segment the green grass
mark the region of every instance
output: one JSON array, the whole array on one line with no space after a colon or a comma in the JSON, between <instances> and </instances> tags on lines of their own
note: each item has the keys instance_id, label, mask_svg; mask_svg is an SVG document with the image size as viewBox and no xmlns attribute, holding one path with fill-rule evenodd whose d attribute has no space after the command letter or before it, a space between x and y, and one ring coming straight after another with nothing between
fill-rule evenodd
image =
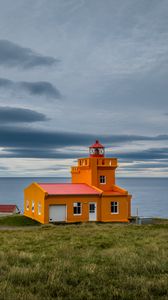
<instances>
[{"instance_id":1,"label":"green grass","mask_svg":"<svg viewBox=\"0 0 168 300\"><path fill-rule=\"evenodd\" d=\"M141 226L132 225L100 224L89 224L39 227L35 230L32 229L15 231L0 231L0 300L21 300L80 299L86 300L93 299L97 300L100 299L126 299L130 300L139 299L145 300L160 299L168 299L168 223L160 224Z\"/></svg>"},{"instance_id":2,"label":"green grass","mask_svg":"<svg viewBox=\"0 0 168 300\"><path fill-rule=\"evenodd\" d=\"M22 226L20 227L25 226L33 226L40 225L40 223L36 221L26 217L22 215L13 215L11 216L6 216L0 217L0 226Z\"/></svg>"}]
</instances>

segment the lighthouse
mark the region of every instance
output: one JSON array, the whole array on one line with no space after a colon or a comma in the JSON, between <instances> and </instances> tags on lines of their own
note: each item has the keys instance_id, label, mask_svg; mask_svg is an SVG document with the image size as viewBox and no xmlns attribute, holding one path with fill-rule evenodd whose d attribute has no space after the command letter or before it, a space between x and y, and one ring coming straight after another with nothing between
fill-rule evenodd
<instances>
[{"instance_id":1,"label":"lighthouse","mask_svg":"<svg viewBox=\"0 0 168 300\"><path fill-rule=\"evenodd\" d=\"M34 182L25 189L24 194L24 215L38 221L43 224L62 222L66 223L83 222L129 222L131 214L131 196L128 191L116 185L115 174L116 169L118 166L117 158L110 158L105 156L105 147L97 140L89 148L88 157L79 158L76 166L71 166L71 183L47 183L43 182L39 183Z\"/></svg>"},{"instance_id":2,"label":"lighthouse","mask_svg":"<svg viewBox=\"0 0 168 300\"><path fill-rule=\"evenodd\" d=\"M117 167L117 158L106 158L105 155L105 148L97 139L96 142L89 147L89 157L87 158L82 158L78 160L78 166L76 167L72 167L71 171L72 177L72 183L79 183L84 182L88 184L96 187L99 188L104 191L110 191L114 188L115 182L115 171Z\"/></svg>"}]
</instances>

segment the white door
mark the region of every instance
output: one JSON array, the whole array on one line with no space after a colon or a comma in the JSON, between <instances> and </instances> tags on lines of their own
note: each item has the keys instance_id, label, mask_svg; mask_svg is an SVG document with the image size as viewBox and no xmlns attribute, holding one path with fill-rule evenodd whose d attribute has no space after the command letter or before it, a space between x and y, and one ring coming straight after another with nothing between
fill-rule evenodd
<instances>
[{"instance_id":1,"label":"white door","mask_svg":"<svg viewBox=\"0 0 168 300\"><path fill-rule=\"evenodd\" d=\"M49 208L49 222L62 222L66 221L66 205L50 205Z\"/></svg>"},{"instance_id":2,"label":"white door","mask_svg":"<svg viewBox=\"0 0 168 300\"><path fill-rule=\"evenodd\" d=\"M97 203L93 202L90 202L89 205L89 221L96 221L97 219Z\"/></svg>"}]
</instances>

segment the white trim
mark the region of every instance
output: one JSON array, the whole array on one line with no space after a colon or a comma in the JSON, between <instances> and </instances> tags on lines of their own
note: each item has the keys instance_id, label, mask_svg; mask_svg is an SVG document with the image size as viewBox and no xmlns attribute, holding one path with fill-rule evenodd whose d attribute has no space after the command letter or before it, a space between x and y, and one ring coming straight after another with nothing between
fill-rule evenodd
<instances>
[{"instance_id":1,"label":"white trim","mask_svg":"<svg viewBox=\"0 0 168 300\"><path fill-rule=\"evenodd\" d=\"M100 175L99 178L99 183L102 184L106 184L106 176L104 175ZM103 182L102 183L100 179L101 177L105 177L104 178L105 181Z\"/></svg>"},{"instance_id":2,"label":"white trim","mask_svg":"<svg viewBox=\"0 0 168 300\"><path fill-rule=\"evenodd\" d=\"M72 214L75 216L81 216L83 214L79 213L81 214Z\"/></svg>"},{"instance_id":3,"label":"white trim","mask_svg":"<svg viewBox=\"0 0 168 300\"><path fill-rule=\"evenodd\" d=\"M97 221L97 202L89 202L89 221L92 222L93 221ZM90 214L94 214L93 213L90 213L90 204L94 204L95 206L95 212L94 213L95 219L93 220L91 219L91 215ZM94 215L92 215L92 216L93 216Z\"/></svg>"},{"instance_id":4,"label":"white trim","mask_svg":"<svg viewBox=\"0 0 168 300\"><path fill-rule=\"evenodd\" d=\"M34 214L35 210L35 203L33 199L32 201L32 211Z\"/></svg>"},{"instance_id":5,"label":"white trim","mask_svg":"<svg viewBox=\"0 0 168 300\"><path fill-rule=\"evenodd\" d=\"M74 202L73 205L73 214L74 216L78 216L82 215L82 202ZM77 207L77 203L80 203L80 207L81 213L74 213L74 207ZM75 206L75 204L76 204L76 205Z\"/></svg>"},{"instance_id":6,"label":"white trim","mask_svg":"<svg viewBox=\"0 0 168 300\"><path fill-rule=\"evenodd\" d=\"M119 214L119 202L117 201L111 201L110 204L111 206L110 209L111 210L112 205L111 205L113 202L117 203L117 212L111 212L111 214Z\"/></svg>"},{"instance_id":7,"label":"white trim","mask_svg":"<svg viewBox=\"0 0 168 300\"><path fill-rule=\"evenodd\" d=\"M26 200L26 210L29 211L30 207L30 205L29 200Z\"/></svg>"},{"instance_id":8,"label":"white trim","mask_svg":"<svg viewBox=\"0 0 168 300\"><path fill-rule=\"evenodd\" d=\"M41 207L42 209L41 201L38 201L38 215L41 215Z\"/></svg>"}]
</instances>

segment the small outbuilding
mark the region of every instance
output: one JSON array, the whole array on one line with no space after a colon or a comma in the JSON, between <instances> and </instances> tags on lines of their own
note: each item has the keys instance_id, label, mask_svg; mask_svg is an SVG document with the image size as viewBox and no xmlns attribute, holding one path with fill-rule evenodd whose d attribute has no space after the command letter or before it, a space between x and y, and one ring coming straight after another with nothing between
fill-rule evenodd
<instances>
[{"instance_id":1,"label":"small outbuilding","mask_svg":"<svg viewBox=\"0 0 168 300\"><path fill-rule=\"evenodd\" d=\"M15 214L19 214L20 212L19 207L18 209L17 205L13 204L14 205L10 204L0 204L0 216L11 215Z\"/></svg>"},{"instance_id":2,"label":"small outbuilding","mask_svg":"<svg viewBox=\"0 0 168 300\"><path fill-rule=\"evenodd\" d=\"M99 143L97 140L96 143L89 147L89 157L78 159L78 165L71 168L72 183L33 183L26 188L24 192L24 215L45 224L52 222L65 222L67 223L93 221L106 222L129 222L131 214L131 195L125 190L116 185L115 180L115 171L118 165L116 158L106 158L104 146Z\"/></svg>"}]
</instances>

